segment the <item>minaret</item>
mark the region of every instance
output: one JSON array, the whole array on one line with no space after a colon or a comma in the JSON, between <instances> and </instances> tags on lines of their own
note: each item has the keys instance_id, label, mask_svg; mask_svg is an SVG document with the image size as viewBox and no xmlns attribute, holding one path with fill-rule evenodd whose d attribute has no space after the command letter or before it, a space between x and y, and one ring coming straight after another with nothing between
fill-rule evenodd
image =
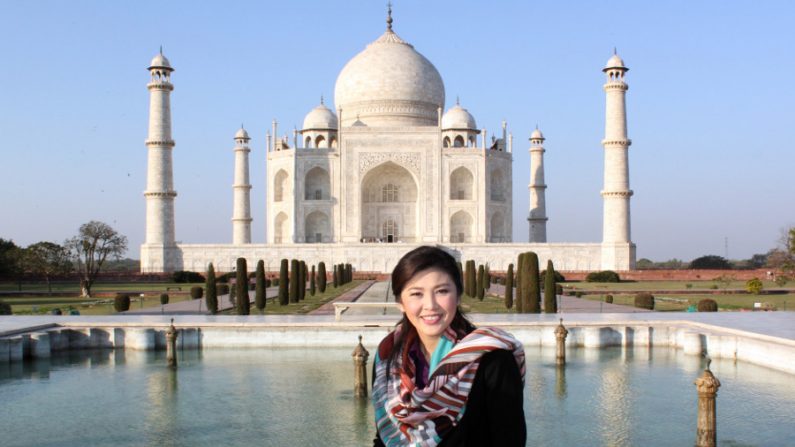
<instances>
[{"instance_id":1,"label":"minaret","mask_svg":"<svg viewBox=\"0 0 795 447\"><path fill-rule=\"evenodd\" d=\"M248 157L250 150L248 144L250 138L246 130L242 126L235 135L234 139L236 144L234 149L235 157L235 168L233 190L234 199L232 223L233 221L233 245L251 244L251 224L252 220L250 210L250 191L252 187L249 180L249 161Z\"/></svg>"},{"instance_id":2,"label":"minaret","mask_svg":"<svg viewBox=\"0 0 795 447\"><path fill-rule=\"evenodd\" d=\"M629 259L620 259L619 252L625 252L625 246L631 246L630 231L630 198L633 194L629 186L628 150L631 143L627 136L627 126L625 97L628 86L625 81L625 75L628 70L621 58L614 52L603 70L607 78L604 88L606 95L605 137L602 143L604 150L604 188L601 193L604 205L603 214L602 269L626 269L634 267L634 255L630 254Z\"/></svg>"},{"instance_id":3,"label":"minaret","mask_svg":"<svg viewBox=\"0 0 795 447\"><path fill-rule=\"evenodd\" d=\"M142 250L142 271L169 271L174 269L169 263L167 252L175 247L174 200L177 194L173 186L172 151L175 143L172 139L171 126L170 94L173 89L169 76L174 70L162 52L162 47L160 53L153 58L148 69L152 78L147 85L150 95L150 104L148 134L146 144L148 151L147 185L144 194L146 198L146 233L144 246Z\"/></svg>"},{"instance_id":4,"label":"minaret","mask_svg":"<svg viewBox=\"0 0 795 447\"><path fill-rule=\"evenodd\" d=\"M531 146L529 150L530 154L530 172L531 174L529 187L530 209L528 220L529 222L529 243L547 243L546 228L546 223L548 219L546 216L545 201L545 192L546 188L544 176L544 166L543 155L545 151L543 144L545 139L540 130L536 127L530 138Z\"/></svg>"}]
</instances>

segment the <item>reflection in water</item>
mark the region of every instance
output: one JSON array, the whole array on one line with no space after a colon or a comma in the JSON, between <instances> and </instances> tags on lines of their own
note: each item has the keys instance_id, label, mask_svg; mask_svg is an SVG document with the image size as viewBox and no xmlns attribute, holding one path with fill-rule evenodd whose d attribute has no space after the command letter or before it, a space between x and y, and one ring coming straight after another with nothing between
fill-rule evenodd
<instances>
[{"instance_id":1,"label":"reflection in water","mask_svg":"<svg viewBox=\"0 0 795 447\"><path fill-rule=\"evenodd\" d=\"M565 365L556 365L556 395L558 399L563 400L567 397L566 374L566 369Z\"/></svg>"},{"instance_id":2,"label":"reflection in water","mask_svg":"<svg viewBox=\"0 0 795 447\"><path fill-rule=\"evenodd\" d=\"M168 369L164 352L118 351L76 351L55 355L51 359L25 363L0 364L0 392L4 407L15 409L0 420L3 447L39 445L112 445L121 447L145 445L191 446L252 445L370 445L374 434L373 413L369 401L353 398L353 365L349 349L250 349L197 352L181 350L178 371ZM571 348L564 369L554 365L554 349L527 348L525 411L530 442L535 445L554 446L591 445L628 446L692 445L695 432L696 394L693 382L703 367L703 359L667 349L616 348L597 351ZM718 395L718 436L722 445L790 445L792 416L795 412L795 392L791 375L733 361L716 359L711 368L723 384ZM38 424L35 430L30 430L30 420L59 422Z\"/></svg>"}]
</instances>

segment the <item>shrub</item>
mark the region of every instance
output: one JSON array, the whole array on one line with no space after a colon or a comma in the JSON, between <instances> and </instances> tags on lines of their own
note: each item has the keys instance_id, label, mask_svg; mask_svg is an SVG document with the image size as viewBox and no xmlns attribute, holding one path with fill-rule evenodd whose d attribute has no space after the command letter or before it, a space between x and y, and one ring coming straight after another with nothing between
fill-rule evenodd
<instances>
[{"instance_id":1,"label":"shrub","mask_svg":"<svg viewBox=\"0 0 795 447\"><path fill-rule=\"evenodd\" d=\"M259 260L256 267L255 278L256 278L255 287L255 305L257 309L261 312L265 309L266 305L266 282L264 268L264 260Z\"/></svg>"},{"instance_id":2,"label":"shrub","mask_svg":"<svg viewBox=\"0 0 795 447\"><path fill-rule=\"evenodd\" d=\"M192 299L199 299L203 297L203 288L200 286L192 286L190 290L190 295Z\"/></svg>"},{"instance_id":3,"label":"shrub","mask_svg":"<svg viewBox=\"0 0 795 447\"><path fill-rule=\"evenodd\" d=\"M526 259L523 265L522 274L528 277L522 284L522 308L525 313L540 313L541 289L539 279L539 272L538 257L536 253L528 251L525 255Z\"/></svg>"},{"instance_id":4,"label":"shrub","mask_svg":"<svg viewBox=\"0 0 795 447\"><path fill-rule=\"evenodd\" d=\"M280 265L279 288L278 298L280 305L287 305L289 301L289 293L288 289L289 285L288 272L288 259L282 259Z\"/></svg>"},{"instance_id":5,"label":"shrub","mask_svg":"<svg viewBox=\"0 0 795 447\"><path fill-rule=\"evenodd\" d=\"M505 305L507 309L511 309L513 306L513 274L514 266L511 262L508 267L505 279Z\"/></svg>"},{"instance_id":6,"label":"shrub","mask_svg":"<svg viewBox=\"0 0 795 447\"><path fill-rule=\"evenodd\" d=\"M318 285L318 289L320 293L324 293L326 289L327 281L327 276L325 263L321 261L318 265L318 279L317 277Z\"/></svg>"},{"instance_id":7,"label":"shrub","mask_svg":"<svg viewBox=\"0 0 795 447\"><path fill-rule=\"evenodd\" d=\"M307 271L306 264L303 260L299 262L299 301L304 301L306 293Z\"/></svg>"},{"instance_id":8,"label":"shrub","mask_svg":"<svg viewBox=\"0 0 795 447\"><path fill-rule=\"evenodd\" d=\"M712 299L707 298L699 301L697 305L697 310L700 312L718 312L718 305L716 301Z\"/></svg>"},{"instance_id":9,"label":"shrub","mask_svg":"<svg viewBox=\"0 0 795 447\"><path fill-rule=\"evenodd\" d=\"M692 289L693 285L690 283L686 283L688 284L685 284L686 289Z\"/></svg>"},{"instance_id":10,"label":"shrub","mask_svg":"<svg viewBox=\"0 0 795 447\"><path fill-rule=\"evenodd\" d=\"M218 295L226 295L230 293L230 288L228 284L219 284L217 287Z\"/></svg>"},{"instance_id":11,"label":"shrub","mask_svg":"<svg viewBox=\"0 0 795 447\"><path fill-rule=\"evenodd\" d=\"M555 287L556 295L564 295L564 293L563 288L561 284L556 284Z\"/></svg>"},{"instance_id":12,"label":"shrub","mask_svg":"<svg viewBox=\"0 0 795 447\"><path fill-rule=\"evenodd\" d=\"M205 280L204 276L197 272L189 271L175 271L172 275L173 282L178 283L195 283L204 282Z\"/></svg>"},{"instance_id":13,"label":"shrub","mask_svg":"<svg viewBox=\"0 0 795 447\"><path fill-rule=\"evenodd\" d=\"M589 273L586 277L586 282L614 283L620 282L620 278L617 272L609 270L594 272Z\"/></svg>"},{"instance_id":14,"label":"shrub","mask_svg":"<svg viewBox=\"0 0 795 447\"><path fill-rule=\"evenodd\" d=\"M206 290L205 299L207 308L210 313L214 315L218 313L218 304L217 297L219 292L216 283L215 272L213 264L211 262L208 266L208 270L205 285ZM229 288L225 284L224 287Z\"/></svg>"},{"instance_id":15,"label":"shrub","mask_svg":"<svg viewBox=\"0 0 795 447\"><path fill-rule=\"evenodd\" d=\"M217 282L224 283L229 283L230 279L236 276L234 272L229 272L224 274L217 277Z\"/></svg>"},{"instance_id":16,"label":"shrub","mask_svg":"<svg viewBox=\"0 0 795 447\"><path fill-rule=\"evenodd\" d=\"M566 281L564 276L559 272L553 269L554 275L553 274L555 283L561 283ZM546 282L546 274L547 270L545 270L540 273L539 278L540 281L545 284Z\"/></svg>"},{"instance_id":17,"label":"shrub","mask_svg":"<svg viewBox=\"0 0 795 447\"><path fill-rule=\"evenodd\" d=\"M169 296L167 293L164 293L160 294L160 301L161 305L165 305L169 303Z\"/></svg>"},{"instance_id":18,"label":"shrub","mask_svg":"<svg viewBox=\"0 0 795 447\"><path fill-rule=\"evenodd\" d=\"M783 275L776 275L774 282L777 286L782 287L787 284L787 283L789 279L787 276Z\"/></svg>"},{"instance_id":19,"label":"shrub","mask_svg":"<svg viewBox=\"0 0 795 447\"><path fill-rule=\"evenodd\" d=\"M583 297L584 293L581 291L576 291L574 294L575 297L579 298Z\"/></svg>"},{"instance_id":20,"label":"shrub","mask_svg":"<svg viewBox=\"0 0 795 447\"><path fill-rule=\"evenodd\" d=\"M481 301L485 298L485 267L481 264L478 268L477 272L476 283L476 297Z\"/></svg>"},{"instance_id":21,"label":"shrub","mask_svg":"<svg viewBox=\"0 0 795 447\"><path fill-rule=\"evenodd\" d=\"M523 288L525 287L525 280L527 276L524 270L524 263L526 259L525 253L519 253L517 260L516 285L515 303L516 309L519 314L524 312Z\"/></svg>"},{"instance_id":22,"label":"shrub","mask_svg":"<svg viewBox=\"0 0 795 447\"><path fill-rule=\"evenodd\" d=\"M654 296L652 294L643 292L645 293L640 293L636 294L634 301L634 306L638 308L646 309L650 310L654 310L655 304Z\"/></svg>"},{"instance_id":23,"label":"shrub","mask_svg":"<svg viewBox=\"0 0 795 447\"><path fill-rule=\"evenodd\" d=\"M299 261L296 259L292 259L290 262L289 289L289 303L297 303L299 300L299 292L298 288L300 275L299 268Z\"/></svg>"},{"instance_id":24,"label":"shrub","mask_svg":"<svg viewBox=\"0 0 795 447\"><path fill-rule=\"evenodd\" d=\"M557 273L554 269L553 262L548 260L546 272L550 271L553 274L545 275L544 284L544 313L557 313L557 304L556 293L555 295Z\"/></svg>"},{"instance_id":25,"label":"shrub","mask_svg":"<svg viewBox=\"0 0 795 447\"><path fill-rule=\"evenodd\" d=\"M339 284L339 278L338 265L334 265L333 267L332 278L332 287L337 288Z\"/></svg>"},{"instance_id":26,"label":"shrub","mask_svg":"<svg viewBox=\"0 0 795 447\"><path fill-rule=\"evenodd\" d=\"M749 293L757 295L761 293L763 289L763 284L761 280L757 278L752 278L746 282L746 289Z\"/></svg>"},{"instance_id":27,"label":"shrub","mask_svg":"<svg viewBox=\"0 0 795 447\"><path fill-rule=\"evenodd\" d=\"M54 315L62 315L63 313L61 309L59 308L54 308L51 310L51 314ZM2 303L0 303L0 307L2 307ZM1 310L0 312L2 312Z\"/></svg>"},{"instance_id":28,"label":"shrub","mask_svg":"<svg viewBox=\"0 0 795 447\"><path fill-rule=\"evenodd\" d=\"M476 268L474 260L468 260L465 265L465 279L464 277L465 294L471 297L475 297L476 293Z\"/></svg>"},{"instance_id":29,"label":"shrub","mask_svg":"<svg viewBox=\"0 0 795 447\"><path fill-rule=\"evenodd\" d=\"M246 259L241 257L236 259L236 291L237 301L236 306L238 315L250 315L250 300L248 292L248 276Z\"/></svg>"},{"instance_id":30,"label":"shrub","mask_svg":"<svg viewBox=\"0 0 795 447\"><path fill-rule=\"evenodd\" d=\"M728 260L720 256L714 255L707 255L694 259L690 264L690 269L720 269L722 270L731 269L732 267Z\"/></svg>"},{"instance_id":31,"label":"shrub","mask_svg":"<svg viewBox=\"0 0 795 447\"><path fill-rule=\"evenodd\" d=\"M312 264L309 279L310 284L309 289L310 296L315 296L316 292L316 275L315 266L313 265Z\"/></svg>"},{"instance_id":32,"label":"shrub","mask_svg":"<svg viewBox=\"0 0 795 447\"><path fill-rule=\"evenodd\" d=\"M0 302L0 315L12 315L12 309L10 304L4 302Z\"/></svg>"},{"instance_id":33,"label":"shrub","mask_svg":"<svg viewBox=\"0 0 795 447\"><path fill-rule=\"evenodd\" d=\"M124 312L130 310L130 296L127 294L117 293L114 298L114 309L118 312Z\"/></svg>"},{"instance_id":34,"label":"shrub","mask_svg":"<svg viewBox=\"0 0 795 447\"><path fill-rule=\"evenodd\" d=\"M609 294L605 296L605 303L612 304L613 302L613 296Z\"/></svg>"}]
</instances>

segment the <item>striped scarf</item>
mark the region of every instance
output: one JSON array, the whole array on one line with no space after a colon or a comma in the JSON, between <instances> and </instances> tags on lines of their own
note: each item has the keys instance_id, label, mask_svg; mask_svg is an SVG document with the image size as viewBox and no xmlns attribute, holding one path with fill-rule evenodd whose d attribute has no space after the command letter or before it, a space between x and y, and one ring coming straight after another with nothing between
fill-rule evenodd
<instances>
[{"instance_id":1,"label":"striped scarf","mask_svg":"<svg viewBox=\"0 0 795 447\"><path fill-rule=\"evenodd\" d=\"M453 348L430 374L426 387L421 389L416 388L414 378L415 366L407 354L413 342L417 342L415 332L413 338L409 335L402 348L403 352L393 360L387 373L387 360L395 343L401 336L400 326L380 343L376 360L372 399L375 409L376 426L382 441L387 447L408 445L426 447L436 446L463 416L466 402L482 356L491 351L502 349L513 352L523 381L525 372L525 358L522 344L508 333L498 328L486 327L476 329L458 341ZM457 340L455 332L449 327L443 336L453 341Z\"/></svg>"}]
</instances>

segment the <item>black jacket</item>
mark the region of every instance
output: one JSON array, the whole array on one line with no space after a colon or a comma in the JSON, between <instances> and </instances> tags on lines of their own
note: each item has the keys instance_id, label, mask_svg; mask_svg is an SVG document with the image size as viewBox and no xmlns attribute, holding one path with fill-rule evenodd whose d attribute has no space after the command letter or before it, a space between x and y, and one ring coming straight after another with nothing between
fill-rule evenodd
<instances>
[{"instance_id":1,"label":"black jacket","mask_svg":"<svg viewBox=\"0 0 795 447\"><path fill-rule=\"evenodd\" d=\"M498 446L502 447L525 446L526 440L526 428L523 407L523 388L519 369L512 353L505 350L497 350L483 355L470 392L462 419L443 439L438 447L469 446ZM385 446L377 434L372 446L377 447Z\"/></svg>"}]
</instances>

